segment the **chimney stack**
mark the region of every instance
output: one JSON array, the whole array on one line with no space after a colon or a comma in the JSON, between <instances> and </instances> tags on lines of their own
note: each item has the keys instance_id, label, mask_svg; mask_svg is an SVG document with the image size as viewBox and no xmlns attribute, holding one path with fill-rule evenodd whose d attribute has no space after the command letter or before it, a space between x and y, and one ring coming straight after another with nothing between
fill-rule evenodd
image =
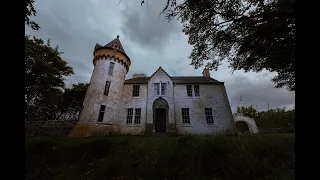
<instances>
[{"instance_id":1,"label":"chimney stack","mask_svg":"<svg viewBox=\"0 0 320 180\"><path fill-rule=\"evenodd\" d=\"M206 77L210 78L210 72L208 68L205 68L202 73L203 76Z\"/></svg>"},{"instance_id":2,"label":"chimney stack","mask_svg":"<svg viewBox=\"0 0 320 180\"><path fill-rule=\"evenodd\" d=\"M134 73L132 76L132 78L145 77L146 77L146 74L140 73Z\"/></svg>"}]
</instances>

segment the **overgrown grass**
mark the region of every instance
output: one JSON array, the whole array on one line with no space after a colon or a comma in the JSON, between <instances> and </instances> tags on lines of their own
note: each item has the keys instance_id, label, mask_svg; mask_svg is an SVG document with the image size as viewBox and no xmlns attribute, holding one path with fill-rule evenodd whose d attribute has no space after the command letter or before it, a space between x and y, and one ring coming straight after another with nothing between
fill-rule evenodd
<instances>
[{"instance_id":1,"label":"overgrown grass","mask_svg":"<svg viewBox=\"0 0 320 180\"><path fill-rule=\"evenodd\" d=\"M237 137L231 136L225 137L199 136L165 137L158 136L152 137L118 136L99 138L69 139L65 138L51 139L31 139L26 141L25 149L26 155L26 179L67 180L93 180L116 179L148 179L153 180L162 179L209 179L234 180L267 179L277 180L294 179L295 165L295 144L294 135L242 135Z\"/></svg>"}]
</instances>

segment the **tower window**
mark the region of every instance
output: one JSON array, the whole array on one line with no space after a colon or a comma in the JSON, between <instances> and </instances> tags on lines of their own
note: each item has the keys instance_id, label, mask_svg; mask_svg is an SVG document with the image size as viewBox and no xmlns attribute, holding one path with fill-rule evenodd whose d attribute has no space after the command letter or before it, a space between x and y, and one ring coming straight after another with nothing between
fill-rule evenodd
<instances>
[{"instance_id":1,"label":"tower window","mask_svg":"<svg viewBox=\"0 0 320 180\"><path fill-rule=\"evenodd\" d=\"M141 108L135 108L135 116L134 123L136 124L140 124L141 114Z\"/></svg>"},{"instance_id":2,"label":"tower window","mask_svg":"<svg viewBox=\"0 0 320 180\"><path fill-rule=\"evenodd\" d=\"M192 96L192 85L187 85L187 96Z\"/></svg>"},{"instance_id":3,"label":"tower window","mask_svg":"<svg viewBox=\"0 0 320 180\"><path fill-rule=\"evenodd\" d=\"M108 74L111 75L113 74L114 67L115 63L114 62L110 62L109 69L109 70Z\"/></svg>"},{"instance_id":4,"label":"tower window","mask_svg":"<svg viewBox=\"0 0 320 180\"><path fill-rule=\"evenodd\" d=\"M103 120L104 115L106 106L105 105L101 105L100 108L98 119L98 122L102 122Z\"/></svg>"},{"instance_id":5,"label":"tower window","mask_svg":"<svg viewBox=\"0 0 320 180\"><path fill-rule=\"evenodd\" d=\"M189 108L182 108L182 122L185 124L189 124L190 123Z\"/></svg>"},{"instance_id":6,"label":"tower window","mask_svg":"<svg viewBox=\"0 0 320 180\"><path fill-rule=\"evenodd\" d=\"M128 108L127 111L127 119L126 123L128 124L132 124L133 114L133 108Z\"/></svg>"},{"instance_id":7,"label":"tower window","mask_svg":"<svg viewBox=\"0 0 320 180\"><path fill-rule=\"evenodd\" d=\"M104 91L104 95L108 96L109 91L110 87L110 83L112 83L110 81L106 81L106 83Z\"/></svg>"},{"instance_id":8,"label":"tower window","mask_svg":"<svg viewBox=\"0 0 320 180\"><path fill-rule=\"evenodd\" d=\"M140 86L138 85L133 85L133 95L134 97L138 97L139 95Z\"/></svg>"},{"instance_id":9,"label":"tower window","mask_svg":"<svg viewBox=\"0 0 320 180\"><path fill-rule=\"evenodd\" d=\"M209 125L213 125L214 124L213 113L212 108L205 108L205 112L207 124Z\"/></svg>"}]
</instances>

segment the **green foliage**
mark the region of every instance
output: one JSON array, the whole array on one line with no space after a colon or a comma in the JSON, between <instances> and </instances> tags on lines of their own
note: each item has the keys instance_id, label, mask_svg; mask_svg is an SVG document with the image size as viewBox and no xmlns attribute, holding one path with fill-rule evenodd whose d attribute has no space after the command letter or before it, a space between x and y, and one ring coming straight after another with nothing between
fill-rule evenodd
<instances>
[{"instance_id":1,"label":"green foliage","mask_svg":"<svg viewBox=\"0 0 320 180\"><path fill-rule=\"evenodd\" d=\"M295 109L290 110L286 111L285 108L281 108L271 109L264 111L259 112L251 105L252 106L244 107L237 107L236 114L241 114L245 116L247 116L251 118L254 118L256 122L258 127L278 128L289 127L295 127ZM246 129L243 125L239 125L239 129Z\"/></svg>"},{"instance_id":2,"label":"green foliage","mask_svg":"<svg viewBox=\"0 0 320 180\"><path fill-rule=\"evenodd\" d=\"M230 67L234 70L244 69L246 72L251 71L258 72L265 69L279 74L271 80L276 84L277 88L286 86L288 90L295 91L295 12L294 10L295 0L272 0L268 1L256 0L201 0L197 1L191 0L184 0L181 4L177 4L175 0L168 0L163 12L168 20L178 17L184 25L183 32L189 36L189 43L194 46L191 55L191 65L194 65L196 69L204 65L204 61L208 61L206 65L209 69L217 69L223 60L227 59L230 63Z\"/></svg>"},{"instance_id":3,"label":"green foliage","mask_svg":"<svg viewBox=\"0 0 320 180\"><path fill-rule=\"evenodd\" d=\"M34 5L34 0L25 0L25 22L29 27L30 25L33 30L39 30L40 28L40 26L36 23L34 21L30 20L30 16L36 16L36 14L37 14L35 9L34 8L33 3Z\"/></svg>"},{"instance_id":4,"label":"green foliage","mask_svg":"<svg viewBox=\"0 0 320 180\"><path fill-rule=\"evenodd\" d=\"M225 180L272 179L295 179L295 141L294 136L269 136L250 136L228 137L197 136L169 137L141 137L127 136L96 138L58 139L27 140L25 149L26 157L25 165L26 169L25 179L35 180L40 179L53 179L57 180L64 179L72 180L85 179L97 180L106 179L151 179L155 180L172 179L221 179Z\"/></svg>"},{"instance_id":5,"label":"green foliage","mask_svg":"<svg viewBox=\"0 0 320 180\"><path fill-rule=\"evenodd\" d=\"M241 115L247 116L251 118L256 118L254 117L258 116L258 111L251 105L252 106L245 107L241 106L243 107L237 107L236 113L239 114L243 114Z\"/></svg>"},{"instance_id":6,"label":"green foliage","mask_svg":"<svg viewBox=\"0 0 320 180\"><path fill-rule=\"evenodd\" d=\"M89 85L88 83L80 83L76 84L73 84L72 87L73 88L65 89L61 106L61 112L69 114L74 114L74 116L78 116L79 112L80 113L87 89Z\"/></svg>"},{"instance_id":7,"label":"green foliage","mask_svg":"<svg viewBox=\"0 0 320 180\"><path fill-rule=\"evenodd\" d=\"M54 48L50 47L50 39L45 45L42 39L35 38L35 36L32 40L29 36L25 36L25 116L26 120L55 119L57 114L59 111L59 105L61 104L64 85L64 76L68 76L74 73L71 67L67 65L67 62L62 59L61 56L62 53L58 51L58 47Z\"/></svg>"}]
</instances>

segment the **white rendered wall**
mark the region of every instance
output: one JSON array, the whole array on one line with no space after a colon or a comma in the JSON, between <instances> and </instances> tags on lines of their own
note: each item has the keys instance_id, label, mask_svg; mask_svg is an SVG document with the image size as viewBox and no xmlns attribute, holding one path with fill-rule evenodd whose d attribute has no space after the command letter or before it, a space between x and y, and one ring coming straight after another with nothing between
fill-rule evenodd
<instances>
[{"instance_id":1,"label":"white rendered wall","mask_svg":"<svg viewBox=\"0 0 320 180\"><path fill-rule=\"evenodd\" d=\"M199 85L200 91L200 96L196 97L195 96L191 97L187 97L186 85L178 85L180 84L174 86L175 109L176 125L179 134L206 134L225 133L226 130L233 131L233 121L229 103L226 95L225 90L223 85L205 85L201 84ZM205 112L205 108L211 108L217 111L217 117L214 117L214 125L207 125L206 121ZM182 124L182 115L181 108L189 108L190 124ZM193 91L194 94L194 88Z\"/></svg>"},{"instance_id":2,"label":"white rendered wall","mask_svg":"<svg viewBox=\"0 0 320 180\"><path fill-rule=\"evenodd\" d=\"M166 127L168 133L169 124L171 123L175 123L174 110L173 88L173 84L171 79L161 70L159 70L150 80L149 78L148 87L148 92L147 111L147 123L149 124L153 124L153 104L156 99L160 97L161 97L167 101L169 105L168 118L167 126ZM154 83L167 83L167 94L165 95L155 95L154 90Z\"/></svg>"},{"instance_id":3,"label":"white rendered wall","mask_svg":"<svg viewBox=\"0 0 320 180\"><path fill-rule=\"evenodd\" d=\"M121 103L121 105L118 112L119 116L119 125L118 123L119 129L121 134L144 134L145 132L146 115L147 95L148 90L147 88L147 84L136 84L140 86L140 88L139 97L134 97L132 96L133 90L133 84L125 84L123 88L122 98ZM133 124L126 124L127 116L127 108L141 108L141 113L140 124L134 124L134 120L135 110L134 112L132 122L133 120Z\"/></svg>"},{"instance_id":4,"label":"white rendered wall","mask_svg":"<svg viewBox=\"0 0 320 180\"><path fill-rule=\"evenodd\" d=\"M84 100L83 107L80 118L79 123L87 123L89 122L96 123L98 119L100 107L102 105L106 105L105 113L104 114L103 123L117 124L117 118L118 120L117 114L120 104L121 97L123 85L124 81L125 81L126 69L122 63L109 58L97 60L95 65L87 92ZM106 81L110 81L111 82L108 96L104 95L104 92ZM108 74L110 63L111 62L115 63L113 72L112 76Z\"/></svg>"}]
</instances>

